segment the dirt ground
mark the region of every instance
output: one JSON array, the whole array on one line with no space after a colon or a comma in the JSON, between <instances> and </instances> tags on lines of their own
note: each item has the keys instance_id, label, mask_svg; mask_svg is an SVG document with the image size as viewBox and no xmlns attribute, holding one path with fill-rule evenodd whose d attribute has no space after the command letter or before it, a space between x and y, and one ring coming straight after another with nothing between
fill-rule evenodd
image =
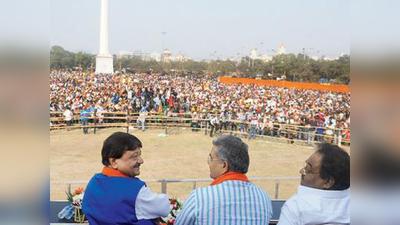
<instances>
[{"instance_id":1,"label":"dirt ground","mask_svg":"<svg viewBox=\"0 0 400 225\"><path fill-rule=\"evenodd\" d=\"M137 130L129 132L137 137L143 142L142 155L144 161L139 178L145 181L151 179L200 178L209 178L209 169L207 163L207 158L212 146L212 139L203 132L193 132L187 129L181 128L179 133L161 137L165 130L148 130L144 132ZM98 130L95 135L91 129L89 135L84 135L82 130L64 131L50 131L50 178L51 182L68 181L80 181L87 182L96 173L100 172L103 167L101 163L101 150L103 141L114 132L127 130L120 128ZM314 148L260 140L245 141L249 146L250 162L248 177L300 177L299 170L303 163L314 150ZM167 193L172 197L177 197L183 200L189 195L193 185L192 183L173 183L168 185ZM286 199L295 193L300 180L294 181L282 181L279 186L279 199ZM51 183L50 200L66 200L65 192L69 186L65 183ZM275 198L275 181L256 181L255 183L265 189L269 194L271 198ZM155 192L161 192L161 183L147 182L150 189ZM87 183L74 183L71 188L85 187ZM209 182L197 183L197 187L206 186Z\"/></svg>"}]
</instances>

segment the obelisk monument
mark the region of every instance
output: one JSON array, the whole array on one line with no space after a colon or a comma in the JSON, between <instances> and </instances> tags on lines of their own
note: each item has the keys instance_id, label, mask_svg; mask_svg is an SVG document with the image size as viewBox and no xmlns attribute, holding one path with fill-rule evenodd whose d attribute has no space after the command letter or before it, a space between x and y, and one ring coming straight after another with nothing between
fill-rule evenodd
<instances>
[{"instance_id":1,"label":"obelisk monument","mask_svg":"<svg viewBox=\"0 0 400 225\"><path fill-rule=\"evenodd\" d=\"M111 74L114 72L113 67L113 57L108 51L109 44L108 33L108 0L101 0L101 13L100 34L100 48L99 53L96 58L96 74Z\"/></svg>"}]
</instances>

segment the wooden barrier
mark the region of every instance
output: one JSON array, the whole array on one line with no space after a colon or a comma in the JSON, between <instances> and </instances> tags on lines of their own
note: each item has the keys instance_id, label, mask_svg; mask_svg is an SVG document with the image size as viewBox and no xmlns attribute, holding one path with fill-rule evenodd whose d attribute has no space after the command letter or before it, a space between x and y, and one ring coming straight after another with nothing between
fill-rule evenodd
<instances>
[{"instance_id":1,"label":"wooden barrier","mask_svg":"<svg viewBox=\"0 0 400 225\"><path fill-rule=\"evenodd\" d=\"M321 127L302 126L298 124L286 124L274 123L272 128L266 129L267 124L265 124L264 131L273 131L280 134L276 136L268 135L268 133L264 135L256 134L255 137L260 138L267 138L275 140L285 141L289 143L297 143L305 145L310 145L309 141L296 138L300 135L304 138L310 135L309 129L313 128L315 133L310 133L320 141L313 140L312 143L319 143L324 141L333 142L341 146L342 144L350 146L350 139L340 137L342 129L330 129L333 131L334 135L326 135L324 131L331 128ZM191 127L192 118L185 118L184 116L189 117L190 114L182 113L178 115L184 117L171 117L155 114L146 116L146 129L165 129L165 134L179 134L181 128L190 128L194 130L203 130L207 136L210 131L210 127L208 125L209 119L198 119L200 128ZM96 134L96 129L103 128L113 128L117 127L126 128L128 133L131 127L138 129L142 128L134 121L137 121L139 117L138 113L118 112L104 112L103 115L119 115L115 116L89 117L89 122L86 128L93 129ZM60 130L81 129L84 127L80 122L80 116L76 116L72 119L75 123L71 126L68 126L64 123L66 118L62 116L62 112L51 112L50 114L54 116L49 119L54 123L50 128L50 130ZM218 130L219 134L231 134L243 137L249 137L250 129L250 122L245 122L237 120L227 120L227 122L238 124L243 123L246 125L245 132L237 131L241 129L237 125L237 130ZM318 134L316 129L322 129L324 134ZM98 122L102 120L104 121L102 123Z\"/></svg>"}]
</instances>

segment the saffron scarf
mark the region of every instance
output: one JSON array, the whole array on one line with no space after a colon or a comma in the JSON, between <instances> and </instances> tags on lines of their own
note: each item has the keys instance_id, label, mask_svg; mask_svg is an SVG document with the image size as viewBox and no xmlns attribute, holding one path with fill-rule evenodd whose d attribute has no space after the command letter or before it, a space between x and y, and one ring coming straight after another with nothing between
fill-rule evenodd
<instances>
[{"instance_id":1,"label":"saffron scarf","mask_svg":"<svg viewBox=\"0 0 400 225\"><path fill-rule=\"evenodd\" d=\"M120 171L117 170L110 167L104 167L102 171L102 174L110 177L125 177L129 178L130 177L126 175Z\"/></svg>"},{"instance_id":2,"label":"saffron scarf","mask_svg":"<svg viewBox=\"0 0 400 225\"><path fill-rule=\"evenodd\" d=\"M215 179L214 180L210 185L211 186L213 186L221 183L225 181L232 180L242 181L246 182L250 182L245 174L243 174L235 172L229 172L220 176Z\"/></svg>"}]
</instances>

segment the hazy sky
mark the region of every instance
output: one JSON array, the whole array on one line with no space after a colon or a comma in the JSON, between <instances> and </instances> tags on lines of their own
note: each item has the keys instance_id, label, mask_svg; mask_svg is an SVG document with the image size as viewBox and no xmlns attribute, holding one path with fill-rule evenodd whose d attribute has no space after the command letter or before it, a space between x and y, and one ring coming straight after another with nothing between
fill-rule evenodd
<instances>
[{"instance_id":1,"label":"hazy sky","mask_svg":"<svg viewBox=\"0 0 400 225\"><path fill-rule=\"evenodd\" d=\"M285 43L287 53L299 53L304 48L314 48L307 51L311 55L334 57L339 56L341 52L350 54L350 0L140 0L109 0L109 24L110 52L114 54L120 51L134 51L139 50L146 53L156 51L161 53L163 38L162 32L166 32L164 45L175 54L182 53L196 59L202 59L215 58L212 53L222 58L230 56L247 55L252 48L257 48L260 54L272 54L271 49L277 49L281 43ZM100 9L100 0L51 0L50 45L59 45L70 51L83 51L93 53L97 53L99 49Z\"/></svg>"}]
</instances>

